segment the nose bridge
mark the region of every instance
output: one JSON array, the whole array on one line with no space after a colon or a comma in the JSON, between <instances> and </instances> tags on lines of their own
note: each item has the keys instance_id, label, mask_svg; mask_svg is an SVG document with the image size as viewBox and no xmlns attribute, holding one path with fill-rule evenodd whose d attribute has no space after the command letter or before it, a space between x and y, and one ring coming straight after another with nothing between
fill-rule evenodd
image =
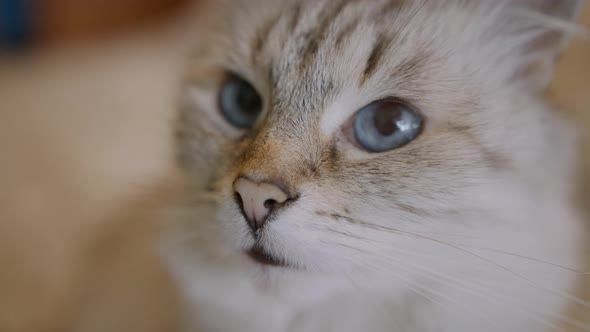
<instances>
[{"instance_id":1,"label":"nose bridge","mask_svg":"<svg viewBox=\"0 0 590 332\"><path fill-rule=\"evenodd\" d=\"M254 171L263 172L276 178L282 177L291 182L292 175L299 173L307 173L306 168L315 168L320 163L322 152L321 137L319 128L320 118L328 96L334 93L333 80L324 73L309 73L303 75L297 74L289 79L276 80L272 97L269 103L270 110L267 114L261 127L244 152L242 165L245 172Z\"/></svg>"},{"instance_id":2,"label":"nose bridge","mask_svg":"<svg viewBox=\"0 0 590 332\"><path fill-rule=\"evenodd\" d=\"M251 142L244 152L238 167L238 173L247 175L254 179L261 180L279 180L291 188L294 185L298 182L299 175L302 165L308 164L313 148L308 146L304 137L293 137L291 133L287 133L268 129L263 132L259 133Z\"/></svg>"},{"instance_id":3,"label":"nose bridge","mask_svg":"<svg viewBox=\"0 0 590 332\"><path fill-rule=\"evenodd\" d=\"M251 230L257 235L260 230L276 211L281 210L291 202L297 201L299 195L298 186L310 173L310 161L317 157L319 149L319 139L316 146L312 143L310 128L304 127L303 122L300 128L288 128L294 124L288 120L284 122L276 122L272 125L268 125L270 121L261 128L254 137L243 142L243 151L235 167L233 188L235 200Z\"/></svg>"}]
</instances>

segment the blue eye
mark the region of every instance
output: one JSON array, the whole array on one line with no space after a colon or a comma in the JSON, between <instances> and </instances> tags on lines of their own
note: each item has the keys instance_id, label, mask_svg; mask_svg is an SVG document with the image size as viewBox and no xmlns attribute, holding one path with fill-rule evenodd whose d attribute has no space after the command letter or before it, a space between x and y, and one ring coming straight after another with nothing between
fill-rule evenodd
<instances>
[{"instance_id":1,"label":"blue eye","mask_svg":"<svg viewBox=\"0 0 590 332\"><path fill-rule=\"evenodd\" d=\"M402 103L394 99L387 99L373 102L360 110L355 116L353 120L353 128L356 141L362 148L369 152L377 153L392 150L400 147L410 142L420 134L423 123L423 119L419 113Z\"/></svg>"},{"instance_id":2,"label":"blue eye","mask_svg":"<svg viewBox=\"0 0 590 332\"><path fill-rule=\"evenodd\" d=\"M234 74L230 74L222 86L219 95L219 104L220 110L225 119L232 125L240 129L248 129L253 127L258 117L262 110L262 99L255 89L246 81Z\"/></svg>"}]
</instances>

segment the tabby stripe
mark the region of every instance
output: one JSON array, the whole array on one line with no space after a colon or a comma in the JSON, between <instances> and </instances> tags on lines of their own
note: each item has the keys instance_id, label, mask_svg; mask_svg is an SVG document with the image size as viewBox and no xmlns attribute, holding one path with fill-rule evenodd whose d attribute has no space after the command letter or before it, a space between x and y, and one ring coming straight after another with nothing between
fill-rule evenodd
<instances>
[{"instance_id":1,"label":"tabby stripe","mask_svg":"<svg viewBox=\"0 0 590 332\"><path fill-rule=\"evenodd\" d=\"M289 27L289 31L292 35L293 34L300 20L302 9L302 3L298 2L294 7L293 10L293 14L291 17Z\"/></svg>"},{"instance_id":2,"label":"tabby stripe","mask_svg":"<svg viewBox=\"0 0 590 332\"><path fill-rule=\"evenodd\" d=\"M360 81L361 86L371 77L379 66L382 59L384 55L392 40L388 38L384 33L380 33L377 37L371 52L369 56L365 65L365 68L361 76Z\"/></svg>"},{"instance_id":3,"label":"tabby stripe","mask_svg":"<svg viewBox=\"0 0 590 332\"><path fill-rule=\"evenodd\" d=\"M350 36L357 28L361 20L357 17L350 22L340 31L338 33L335 39L335 44L336 48L341 48L342 44L346 37Z\"/></svg>"},{"instance_id":4,"label":"tabby stripe","mask_svg":"<svg viewBox=\"0 0 590 332\"><path fill-rule=\"evenodd\" d=\"M258 30L255 35L252 46L252 62L255 62L259 56L271 32L275 26L278 22L282 15L280 11L279 13L267 22L260 28Z\"/></svg>"},{"instance_id":5,"label":"tabby stripe","mask_svg":"<svg viewBox=\"0 0 590 332\"><path fill-rule=\"evenodd\" d=\"M338 17L343 10L352 0L341 0L332 7L335 1L326 6L327 8L323 9L320 17L322 17L316 28L315 28L306 35L307 43L301 53L302 55L302 60L300 65L300 69L303 70L308 67L318 50L319 46L326 36L328 30L331 25Z\"/></svg>"}]
</instances>

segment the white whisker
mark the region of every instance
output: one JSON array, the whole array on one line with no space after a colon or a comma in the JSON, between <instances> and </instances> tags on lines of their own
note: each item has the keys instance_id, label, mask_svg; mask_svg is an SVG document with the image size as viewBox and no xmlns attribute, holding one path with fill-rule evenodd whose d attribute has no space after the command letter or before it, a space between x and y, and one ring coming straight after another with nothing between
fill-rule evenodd
<instances>
[{"instance_id":1,"label":"white whisker","mask_svg":"<svg viewBox=\"0 0 590 332\"><path fill-rule=\"evenodd\" d=\"M413 272L418 272L434 281L441 282L443 280L433 277L435 276L447 280L445 284L458 290L481 298L491 303L503 306L507 305L511 308L529 316L534 319L552 328L558 328L540 317L549 316L590 332L590 325L589 325L577 320L569 318L563 315L552 313L547 313L523 309L516 306L516 303L508 302L511 299L505 294L501 294L504 296L498 296L498 290L493 291L482 284L476 284L461 280L450 275L410 263L410 267L414 268ZM397 263L401 264L408 263L398 261ZM492 301L492 299L496 299L498 301Z\"/></svg>"},{"instance_id":2,"label":"white whisker","mask_svg":"<svg viewBox=\"0 0 590 332\"><path fill-rule=\"evenodd\" d=\"M418 234L414 232L405 231L398 229L369 223L363 220L352 218L350 218L363 225L400 234L404 234L438 243L444 246L452 248L488 263L508 273L517 279L527 282L531 285L555 295L584 307L590 310L590 302L566 293L536 283L525 276L502 265L487 258L453 244L429 237Z\"/></svg>"},{"instance_id":3,"label":"white whisker","mask_svg":"<svg viewBox=\"0 0 590 332\"><path fill-rule=\"evenodd\" d=\"M383 266L380 266L363 261L358 263L363 263L365 266L372 267L374 271L380 271L385 273L389 276L396 277L406 284L405 286L433 303L445 308L446 305L421 291L422 290L432 294L432 295L437 296L441 300L451 304L456 305L478 316L491 325L498 327L496 322L487 317L481 312L457 301L439 291L433 289L433 288L422 285L405 278L398 274L393 272L389 269L383 270ZM396 267L408 270L408 267L404 265L402 261L395 261L398 263ZM393 257L387 257L387 260L393 260ZM337 245L341 245L340 243L336 243Z\"/></svg>"},{"instance_id":4,"label":"white whisker","mask_svg":"<svg viewBox=\"0 0 590 332\"><path fill-rule=\"evenodd\" d=\"M590 276L590 272L585 272L554 263L546 261L536 258L527 256L502 250L490 248L481 247L472 245L468 245L460 244L460 246L473 248L474 249L483 250L514 257L520 258L531 261L544 264L565 270L584 276Z\"/></svg>"},{"instance_id":5,"label":"white whisker","mask_svg":"<svg viewBox=\"0 0 590 332\"><path fill-rule=\"evenodd\" d=\"M447 280L445 284L459 290L481 298L491 303L506 306L506 300L510 299L506 297L499 297L481 284L475 284L464 281L443 273L432 270L425 267L421 267L410 263L410 267L406 261L395 260L395 263L397 263L396 267L414 268L411 270L438 282L442 281L433 277L433 275ZM518 307L513 303L510 307L529 316L535 320L556 330L557 327L541 317L549 315L587 330L590 330L590 326L584 324L578 321L567 318L561 315L547 314L534 311L527 311ZM391 247L388 249L397 251L407 255L409 252ZM391 257L382 257L388 261L392 261ZM497 299L497 301L492 301L491 298ZM459 285L453 284L453 282L459 284Z\"/></svg>"}]
</instances>

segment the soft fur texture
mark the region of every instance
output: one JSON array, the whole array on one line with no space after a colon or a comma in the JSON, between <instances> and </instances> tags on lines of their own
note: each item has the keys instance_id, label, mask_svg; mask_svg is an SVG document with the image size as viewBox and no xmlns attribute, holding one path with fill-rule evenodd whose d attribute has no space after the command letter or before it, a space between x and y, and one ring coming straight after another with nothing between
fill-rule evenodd
<instances>
[{"instance_id":1,"label":"soft fur texture","mask_svg":"<svg viewBox=\"0 0 590 332\"><path fill-rule=\"evenodd\" d=\"M167 244L168 257L194 308L186 325L208 331L553 331L564 325L590 330L564 314L568 306L590 307L571 293L581 276L581 243L587 238L571 207L569 179L575 138L571 131L542 100L542 92L551 79L555 59L567 38L567 21L574 18L580 1L537 0L467 1L453 0L431 1L256 1L217 2L217 15L211 16L197 50L193 53L184 88L177 133L180 163L191 177L188 200L170 216L178 226ZM394 96L414 104L426 118L425 130L416 140L398 150L377 154L364 153L346 139L346 124L354 113L374 100ZM300 198L277 214L260 233L257 245L291 267L260 266L242 254L256 243L233 198L232 183L240 173L257 179L280 180ZM217 109L218 90L227 70L245 77L263 96L265 109L254 130L243 132L228 125Z\"/></svg>"}]
</instances>

